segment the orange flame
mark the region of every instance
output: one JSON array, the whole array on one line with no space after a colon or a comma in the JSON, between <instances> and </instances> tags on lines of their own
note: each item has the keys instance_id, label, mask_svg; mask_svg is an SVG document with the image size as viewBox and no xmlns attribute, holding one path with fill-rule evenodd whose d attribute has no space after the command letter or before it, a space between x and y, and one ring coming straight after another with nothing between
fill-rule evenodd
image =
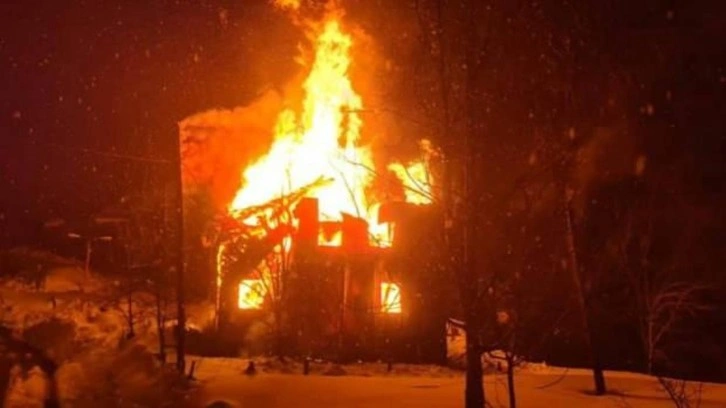
<instances>
[{"instance_id":1,"label":"orange flame","mask_svg":"<svg viewBox=\"0 0 726 408\"><path fill-rule=\"evenodd\" d=\"M337 20L332 19L326 22L316 40L315 58L304 86L306 94L301 115L287 109L279 115L275 131L275 139L268 153L244 171L244 182L230 206L232 212L248 207L265 203L281 195L310 184L322 177L332 180L327 186L317 189L315 195L319 199L320 219L328 221L339 221L343 212L366 219L372 225L370 232L375 241L386 242L391 241L375 221L373 208L365 193L371 182L373 164L370 149L359 142L362 123L358 113L363 107L361 98L354 89L348 76L350 61L349 51L353 41L349 35L343 33Z\"/></svg>"},{"instance_id":2,"label":"orange flame","mask_svg":"<svg viewBox=\"0 0 726 408\"><path fill-rule=\"evenodd\" d=\"M400 288L398 284L389 282L381 282L381 310L383 313L396 314L402 313L402 307L400 293Z\"/></svg>"},{"instance_id":3,"label":"orange flame","mask_svg":"<svg viewBox=\"0 0 726 408\"><path fill-rule=\"evenodd\" d=\"M300 8L300 0L272 0L272 2L275 6L280 8L283 9L289 9L296 10Z\"/></svg>"},{"instance_id":4,"label":"orange flame","mask_svg":"<svg viewBox=\"0 0 726 408\"><path fill-rule=\"evenodd\" d=\"M239 309L261 309L267 292L266 287L262 279L244 279L239 283L238 304Z\"/></svg>"},{"instance_id":5,"label":"orange flame","mask_svg":"<svg viewBox=\"0 0 726 408\"><path fill-rule=\"evenodd\" d=\"M311 193L319 202L319 217L321 221L340 222L344 212L368 221L369 242L374 246L387 247L392 243L392 229L386 224L379 224L377 220L378 203L366 194L373 181L375 167L369 146L363 145L361 138L362 120L359 114L363 107L362 98L353 87L348 73L351 62L350 51L353 44L353 37L343 32L336 16L331 13L315 35L310 36L314 41L314 58L303 86L305 94L300 113L288 108L277 117L274 140L269 152L243 171L243 184L228 209L233 214L245 208L262 204L311 184L322 178L331 181ZM426 164L417 162L406 166L394 163L388 169L400 178L406 189L406 201L419 204L431 203ZM326 231L319 236L319 245L336 246L341 245L341 233ZM283 8L298 8L299 0L273 0L276 5ZM252 224L256 220L246 220Z\"/></svg>"},{"instance_id":6,"label":"orange flame","mask_svg":"<svg viewBox=\"0 0 726 408\"><path fill-rule=\"evenodd\" d=\"M242 172L242 185L228 209L232 215L239 215L242 210L267 203L275 199L314 184L322 179L328 181L307 193L317 199L321 228L318 239L318 245L339 246L343 242L339 223L346 213L364 219L368 225L369 244L385 248L392 243L392 228L387 224L377 222L379 203L367 193L373 181L375 168L370 147L363 144L361 138L363 101L352 85L348 72L351 64L350 50L353 45L353 37L343 32L337 17L331 14L322 25L313 25L321 30L310 36L314 42L314 57L303 85L305 93L300 112L287 108L278 115L274 131L274 140L268 152ZM428 160L423 160L406 164L392 163L386 168L400 179L404 187L406 201L417 204L428 204L432 202L431 182L428 172ZM267 269L259 279L244 279L239 283L238 304L239 309L258 309L263 308L271 272ZM402 310L399 284L384 282L381 286L381 310L385 313L400 314ZM296 11L300 8L300 0L271 0L279 8ZM279 251L291 251L291 237L286 236ZM221 285L221 255L225 248L220 247L218 257L218 285ZM244 222L259 226L262 221L251 217ZM421 148L429 154L430 144L424 140Z\"/></svg>"},{"instance_id":7,"label":"orange flame","mask_svg":"<svg viewBox=\"0 0 726 408\"><path fill-rule=\"evenodd\" d=\"M388 169L396 175L403 183L406 201L415 204L431 204L434 199L433 182L430 171L429 166L430 161L441 156L441 152L434 148L429 140L423 139L418 143L425 159L423 160L411 162L407 166L397 162L392 163L388 165Z\"/></svg>"},{"instance_id":8,"label":"orange flame","mask_svg":"<svg viewBox=\"0 0 726 408\"><path fill-rule=\"evenodd\" d=\"M387 168L391 171L403 182L406 201L415 204L430 204L432 201L428 171L424 163L420 162L415 162L407 166L397 163L391 163Z\"/></svg>"}]
</instances>

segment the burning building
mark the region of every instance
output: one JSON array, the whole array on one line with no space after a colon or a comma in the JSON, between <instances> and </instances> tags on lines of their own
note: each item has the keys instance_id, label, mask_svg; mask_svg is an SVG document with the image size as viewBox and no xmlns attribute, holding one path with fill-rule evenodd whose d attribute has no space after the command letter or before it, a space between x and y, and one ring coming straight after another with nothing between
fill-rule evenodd
<instances>
[{"instance_id":1,"label":"burning building","mask_svg":"<svg viewBox=\"0 0 726 408\"><path fill-rule=\"evenodd\" d=\"M362 136L364 99L357 93L349 76L353 38L344 31L338 13L328 13L323 21L311 25L312 55L302 87L305 95L295 108L282 108L276 117L270 148L243 166L240 186L205 240L215 253L217 328L244 343L245 332L258 321L268 325L274 342L288 353L331 355L341 358L390 358L436 362L445 358L445 322L448 308L447 283L438 267L437 250L442 244L441 220L436 204L431 164L438 154L427 142L421 142L422 158L411 163L377 163ZM210 129L230 128L224 120L200 126L201 117L191 117L179 124L183 146L190 140L208 142Z\"/></svg>"}]
</instances>

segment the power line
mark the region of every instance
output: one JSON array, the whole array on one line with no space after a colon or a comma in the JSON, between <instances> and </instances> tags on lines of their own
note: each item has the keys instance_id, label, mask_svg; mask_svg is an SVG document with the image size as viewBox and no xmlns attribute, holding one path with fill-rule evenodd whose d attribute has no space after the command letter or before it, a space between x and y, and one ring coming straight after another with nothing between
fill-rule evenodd
<instances>
[{"instance_id":1,"label":"power line","mask_svg":"<svg viewBox=\"0 0 726 408\"><path fill-rule=\"evenodd\" d=\"M86 147L72 146L49 142L40 142L36 140L22 141L21 142L35 146L47 147L75 153L79 153L123 160L168 165L173 164L171 160L165 159L155 158L136 155L113 152L89 148Z\"/></svg>"}]
</instances>

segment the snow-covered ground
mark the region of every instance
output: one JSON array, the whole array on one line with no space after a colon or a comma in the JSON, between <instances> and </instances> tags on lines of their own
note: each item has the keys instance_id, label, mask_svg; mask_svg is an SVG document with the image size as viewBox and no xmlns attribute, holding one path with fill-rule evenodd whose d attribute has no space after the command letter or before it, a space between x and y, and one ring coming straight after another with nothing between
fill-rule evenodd
<instances>
[{"instance_id":1,"label":"snow-covered ground","mask_svg":"<svg viewBox=\"0 0 726 408\"><path fill-rule=\"evenodd\" d=\"M115 287L114 282L94 277L87 277L77 268L58 268L51 271L42 287L15 280L0 281L0 318L2 325L42 350L59 365L56 376L58 391L62 406L84 407L115 406L122 401L128 406L179 406L172 398L184 398L177 391L177 377L161 366L152 353L156 350L156 330L153 320L141 313L136 313L135 337L133 341L124 341L127 325L124 305L108 292ZM5 401L0 401L0 406L13 407L40 407L45 393L46 376L36 367L23 367L16 357L16 365L11 369L8 393ZM9 374L0 371L0 378Z\"/></svg>"},{"instance_id":2,"label":"snow-covered ground","mask_svg":"<svg viewBox=\"0 0 726 408\"><path fill-rule=\"evenodd\" d=\"M395 365L393 373L388 373L384 364L362 364L343 367L344 375L324 375L330 367L325 365L313 369L311 375L303 376L298 364L284 364L285 368L272 365L266 360L258 361L258 373L252 377L243 373L249 361L241 359L191 359L199 361L196 376L200 382L203 402L224 401L241 408L264 408L285 407L308 408L332 407L369 408L379 407L424 408L463 407L463 377L461 372L436 367ZM619 372L608 372L607 379L611 392L608 396L598 397L589 394L592 384L591 374L586 370L536 366L520 370L516 375L515 380L518 406L527 408L584 407L666 407L673 406L654 378L638 374ZM495 407L508 407L505 375L487 375L484 381L489 403ZM726 385L703 384L701 407L726 407Z\"/></svg>"},{"instance_id":3,"label":"snow-covered ground","mask_svg":"<svg viewBox=\"0 0 726 408\"><path fill-rule=\"evenodd\" d=\"M143 338L153 334L153 327L138 327L142 341L120 349L118 343L125 330L125 321L122 311L112 307L98 307L99 287L108 287L111 283L85 279L67 268L53 274L42 291L10 282L0 285L3 324L21 331L52 319L73 323L73 338L69 347L57 347L60 338L51 341L49 351L62 362L57 376L63 406L100 406L117 399L106 396L110 392L126 400L147 401L137 406L181 406L179 401L168 401L169 395L157 392L164 377L147 346L154 346L153 338ZM188 362L195 362L199 392L189 396L184 406L203 406L217 400L228 401L232 406L255 408L291 407L300 408L343 407L412 407L423 408L463 406L463 373L459 370L433 366L394 364L391 371L384 363L361 363L340 367L324 362L312 362L309 376L302 375L303 367L300 362L265 358L255 358L257 375L244 375L249 359L207 358L189 356ZM611 394L603 397L594 397L588 393L592 386L591 374L586 370L551 367L542 363L525 365L516 372L516 391L519 407L674 407L654 378L632 373L608 372L607 379ZM7 407L39 406L44 389L44 376L36 368L24 373L17 366L13 371L13 379ZM502 374L491 374L493 364L489 361L489 373L484 380L489 403L495 407L507 407L506 377ZM726 407L726 385L704 384L701 407ZM209 317L209 311L201 306L193 314L200 325ZM462 345L452 340L450 358L456 361Z\"/></svg>"}]
</instances>

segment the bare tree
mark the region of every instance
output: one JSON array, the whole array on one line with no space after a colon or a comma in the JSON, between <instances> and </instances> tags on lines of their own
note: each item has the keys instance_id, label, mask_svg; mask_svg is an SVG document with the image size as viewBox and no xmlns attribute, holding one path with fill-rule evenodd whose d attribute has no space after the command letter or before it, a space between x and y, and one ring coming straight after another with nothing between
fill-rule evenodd
<instances>
[{"instance_id":1,"label":"bare tree","mask_svg":"<svg viewBox=\"0 0 726 408\"><path fill-rule=\"evenodd\" d=\"M680 379L673 379L661 376L659 376L658 381L661 386L675 406L678 408L696 408L701 406L703 383L695 383Z\"/></svg>"},{"instance_id":2,"label":"bare tree","mask_svg":"<svg viewBox=\"0 0 726 408\"><path fill-rule=\"evenodd\" d=\"M287 290L293 267L293 241L292 237L294 216L292 208L302 198L312 190L326 184L328 180L320 179L307 186L283 195L263 205L243 209L230 215L221 216L214 233L215 237L210 239L218 249L215 261L218 272L217 314L221 314L223 308L230 307L231 300L240 290L240 283L244 280L254 281L255 285L243 288L261 304L249 305L254 308L260 308L269 315L270 319L265 320L273 340L272 352L282 358L285 353L285 338L287 334L285 310L289 307ZM248 222L253 217L257 221L253 223Z\"/></svg>"},{"instance_id":3,"label":"bare tree","mask_svg":"<svg viewBox=\"0 0 726 408\"><path fill-rule=\"evenodd\" d=\"M159 358L162 364L166 363L166 351L167 347L166 330L169 312L169 308L171 304L171 294L169 282L167 275L168 274L163 267L155 267L153 270L155 273L152 279L155 307L155 318L158 340Z\"/></svg>"},{"instance_id":4,"label":"bare tree","mask_svg":"<svg viewBox=\"0 0 726 408\"><path fill-rule=\"evenodd\" d=\"M682 278L689 265L689 249L694 240L692 232L700 226L691 223L676 237L663 217L668 217L659 210L655 197L651 195L642 200L636 200L624 215L624 222L619 234L614 235L611 242L611 256L615 258L616 265L626 276L633 296L634 308L645 359L645 369L648 374L657 374L657 371L670 370L673 359L668 350L671 339L689 320L696 319L711 309L703 297L711 288L691 275L690 281ZM700 405L701 385L684 380L658 375L658 381L676 407L694 407ZM664 245L670 248L670 257L662 256Z\"/></svg>"},{"instance_id":5,"label":"bare tree","mask_svg":"<svg viewBox=\"0 0 726 408\"><path fill-rule=\"evenodd\" d=\"M286 291L292 267L292 240L290 235L288 234L272 247L271 252L265 255L258 264L244 274L244 278L259 284L251 285L245 288L251 297L262 302L260 306L265 312L269 313L270 319L262 319L272 336L272 353L279 358L285 357L285 339L286 335L285 308L289 306L286 302ZM232 285L240 281L229 275L224 278L233 280ZM234 250L222 256L222 262L225 257L233 256ZM244 253L238 253L237 256L244 256ZM253 307L258 305L249 305Z\"/></svg>"}]
</instances>

